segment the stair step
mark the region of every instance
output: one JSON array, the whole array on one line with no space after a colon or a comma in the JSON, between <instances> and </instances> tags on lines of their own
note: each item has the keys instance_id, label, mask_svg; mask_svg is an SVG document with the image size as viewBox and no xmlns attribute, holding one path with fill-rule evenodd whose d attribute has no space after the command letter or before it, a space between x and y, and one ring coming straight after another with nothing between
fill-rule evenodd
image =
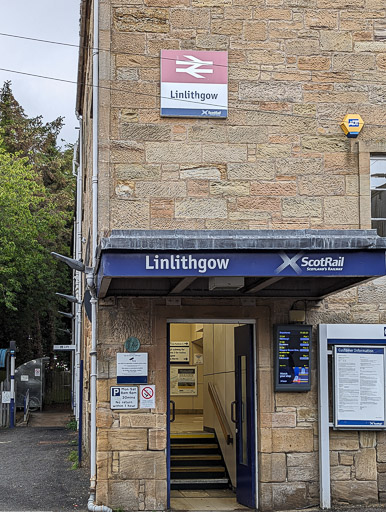
<instances>
[{"instance_id":1,"label":"stair step","mask_svg":"<svg viewBox=\"0 0 386 512\"><path fill-rule=\"evenodd\" d=\"M181 466L177 467L173 467L171 468L171 472L196 472L200 471L201 472L225 472L225 467L223 466Z\"/></svg>"},{"instance_id":2,"label":"stair step","mask_svg":"<svg viewBox=\"0 0 386 512\"><path fill-rule=\"evenodd\" d=\"M171 479L170 483L173 490L183 489L187 490L190 489L192 490L197 489L225 489L229 487L229 483L227 478L198 478L187 481L189 480L181 479Z\"/></svg>"},{"instance_id":3,"label":"stair step","mask_svg":"<svg viewBox=\"0 0 386 512\"><path fill-rule=\"evenodd\" d=\"M206 444L199 443L195 444L189 444L171 444L171 449L177 449L175 450L184 449L218 449L218 444L214 444L210 443Z\"/></svg>"},{"instance_id":4,"label":"stair step","mask_svg":"<svg viewBox=\"0 0 386 512\"><path fill-rule=\"evenodd\" d=\"M171 455L171 460L177 460L175 461L182 460L187 460L191 461L196 460L222 460L222 459L221 455L217 454L193 454L191 455Z\"/></svg>"},{"instance_id":5,"label":"stair step","mask_svg":"<svg viewBox=\"0 0 386 512\"><path fill-rule=\"evenodd\" d=\"M186 432L184 433L171 433L170 435L170 439L184 439L188 438L190 439L194 438L205 439L215 439L215 437L214 433L206 432Z\"/></svg>"}]
</instances>

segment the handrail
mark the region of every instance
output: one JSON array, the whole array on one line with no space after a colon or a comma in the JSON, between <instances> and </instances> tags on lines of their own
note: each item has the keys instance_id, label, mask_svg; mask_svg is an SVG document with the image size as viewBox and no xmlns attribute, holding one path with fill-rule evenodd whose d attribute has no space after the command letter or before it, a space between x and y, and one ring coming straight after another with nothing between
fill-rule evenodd
<instances>
[{"instance_id":1,"label":"handrail","mask_svg":"<svg viewBox=\"0 0 386 512\"><path fill-rule=\"evenodd\" d=\"M233 438L231 430L227 419L219 398L215 387L213 383L208 382L208 387L209 395L211 399L222 431L225 439L228 445L233 443Z\"/></svg>"}]
</instances>

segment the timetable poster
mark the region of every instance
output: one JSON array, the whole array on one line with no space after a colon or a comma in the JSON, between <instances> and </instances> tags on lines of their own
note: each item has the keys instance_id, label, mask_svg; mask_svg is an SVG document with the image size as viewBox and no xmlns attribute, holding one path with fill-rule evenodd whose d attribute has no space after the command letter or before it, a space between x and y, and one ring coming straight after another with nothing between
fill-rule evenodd
<instances>
[{"instance_id":1,"label":"timetable poster","mask_svg":"<svg viewBox=\"0 0 386 512\"><path fill-rule=\"evenodd\" d=\"M310 363L312 326L306 325L277 325L275 331L275 346L276 362L275 391L308 391L311 389L310 376Z\"/></svg>"},{"instance_id":2,"label":"timetable poster","mask_svg":"<svg viewBox=\"0 0 386 512\"><path fill-rule=\"evenodd\" d=\"M335 372L335 416L334 426L340 428L385 428L385 348L372 346L335 346L334 354Z\"/></svg>"}]
</instances>

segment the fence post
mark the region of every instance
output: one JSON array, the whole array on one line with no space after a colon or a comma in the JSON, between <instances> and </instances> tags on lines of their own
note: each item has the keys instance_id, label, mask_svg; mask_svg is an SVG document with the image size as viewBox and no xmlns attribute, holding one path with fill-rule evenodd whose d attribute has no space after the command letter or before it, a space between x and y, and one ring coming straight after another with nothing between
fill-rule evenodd
<instances>
[{"instance_id":1,"label":"fence post","mask_svg":"<svg viewBox=\"0 0 386 512\"><path fill-rule=\"evenodd\" d=\"M10 428L15 428L15 382L14 378L15 372L15 368L16 346L16 341L10 341L11 366L10 385L11 396L10 409Z\"/></svg>"}]
</instances>

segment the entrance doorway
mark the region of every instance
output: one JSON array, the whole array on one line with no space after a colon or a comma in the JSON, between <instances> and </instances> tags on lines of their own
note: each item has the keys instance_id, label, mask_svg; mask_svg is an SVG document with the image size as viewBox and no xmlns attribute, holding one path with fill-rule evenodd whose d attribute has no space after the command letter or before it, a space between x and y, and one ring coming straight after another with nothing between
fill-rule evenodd
<instances>
[{"instance_id":1,"label":"entrance doorway","mask_svg":"<svg viewBox=\"0 0 386 512\"><path fill-rule=\"evenodd\" d=\"M256 508L256 416L254 324L250 322L236 321L222 321L210 322L201 321L171 321L168 326L168 350L169 440L168 445L169 505L172 510L236 510L248 507Z\"/></svg>"}]
</instances>

